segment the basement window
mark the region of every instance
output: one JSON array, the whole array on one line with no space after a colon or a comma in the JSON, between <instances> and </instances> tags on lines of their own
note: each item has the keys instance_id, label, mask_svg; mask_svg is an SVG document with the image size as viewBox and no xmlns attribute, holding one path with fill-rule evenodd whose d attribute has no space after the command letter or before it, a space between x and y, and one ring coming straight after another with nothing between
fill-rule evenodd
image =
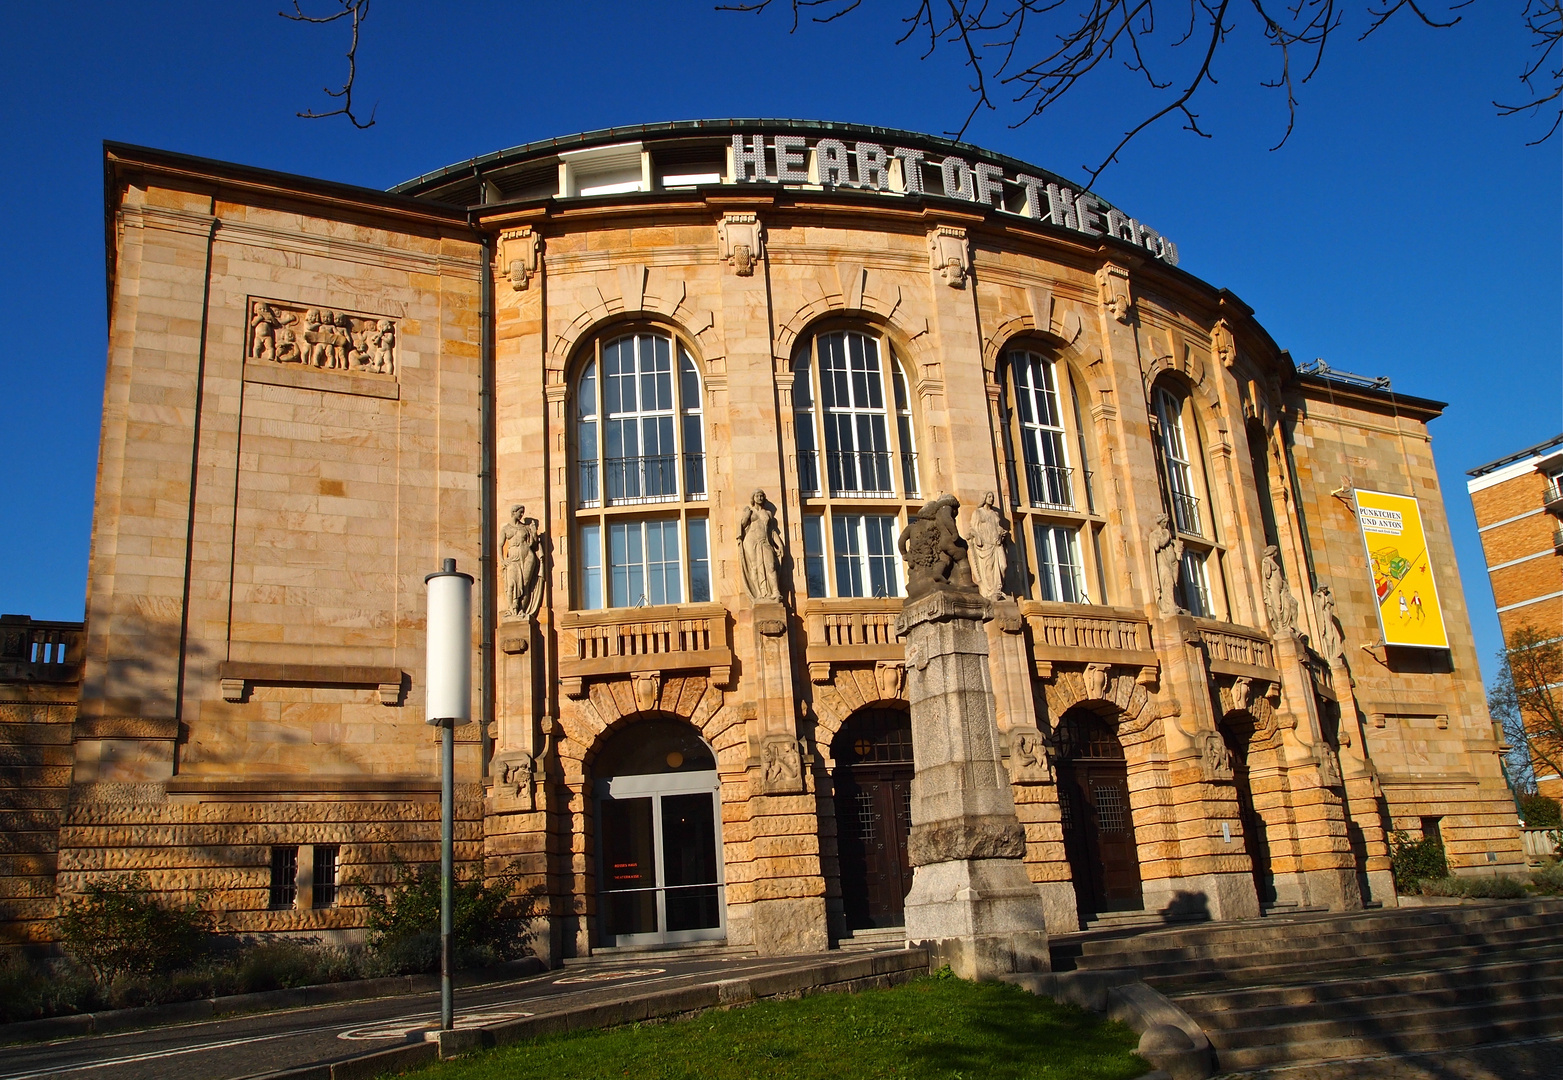
<instances>
[{"instance_id":1,"label":"basement window","mask_svg":"<svg viewBox=\"0 0 1563 1080\"><path fill-rule=\"evenodd\" d=\"M273 846L270 850L270 864L271 868L269 898L269 907L274 910L292 909L297 900L298 847L294 845L283 846Z\"/></svg>"},{"instance_id":2,"label":"basement window","mask_svg":"<svg viewBox=\"0 0 1563 1080\"><path fill-rule=\"evenodd\" d=\"M335 845L316 845L313 849L313 897L312 906L317 909L335 906L337 898L337 880L339 857L339 847Z\"/></svg>"}]
</instances>

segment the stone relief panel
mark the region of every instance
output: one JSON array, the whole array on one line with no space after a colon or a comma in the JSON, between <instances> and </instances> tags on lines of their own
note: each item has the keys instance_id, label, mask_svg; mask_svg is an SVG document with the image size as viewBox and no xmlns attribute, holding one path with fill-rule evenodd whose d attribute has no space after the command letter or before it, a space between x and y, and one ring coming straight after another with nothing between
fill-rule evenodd
<instances>
[{"instance_id":1,"label":"stone relief panel","mask_svg":"<svg viewBox=\"0 0 1563 1080\"><path fill-rule=\"evenodd\" d=\"M1203 730L1196 733L1195 739L1199 754L1201 777L1205 782L1225 782L1234 780L1234 771L1231 753L1220 733L1215 731Z\"/></svg>"},{"instance_id":2,"label":"stone relief panel","mask_svg":"<svg viewBox=\"0 0 1563 1080\"><path fill-rule=\"evenodd\" d=\"M393 319L383 317L254 298L250 300L246 361L282 364L294 364L328 370L396 375L397 326Z\"/></svg>"},{"instance_id":3,"label":"stone relief panel","mask_svg":"<svg viewBox=\"0 0 1563 1080\"><path fill-rule=\"evenodd\" d=\"M761 750L762 778L762 791L766 794L798 794L804 792L801 739L783 734L774 734L765 737Z\"/></svg>"}]
</instances>

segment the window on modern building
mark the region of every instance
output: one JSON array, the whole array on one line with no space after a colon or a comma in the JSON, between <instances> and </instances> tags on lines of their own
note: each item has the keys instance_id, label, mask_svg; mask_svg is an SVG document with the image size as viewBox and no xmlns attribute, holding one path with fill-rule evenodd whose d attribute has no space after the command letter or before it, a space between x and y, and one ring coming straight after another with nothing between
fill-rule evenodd
<instances>
[{"instance_id":1,"label":"window on modern building","mask_svg":"<svg viewBox=\"0 0 1563 1080\"><path fill-rule=\"evenodd\" d=\"M688 349L670 333L648 329L596 339L576 379L573 410L576 606L584 610L711 600L708 527L704 504L708 496L700 373Z\"/></svg>"},{"instance_id":2,"label":"window on modern building","mask_svg":"<svg viewBox=\"0 0 1563 1080\"><path fill-rule=\"evenodd\" d=\"M274 910L291 909L295 904L297 897L298 859L299 848L295 845L270 847L270 872L269 907Z\"/></svg>"},{"instance_id":3,"label":"window on modern building","mask_svg":"<svg viewBox=\"0 0 1563 1080\"><path fill-rule=\"evenodd\" d=\"M315 845L313 849L313 898L312 903L314 908L328 908L335 905L337 897L337 884L339 847L335 845Z\"/></svg>"},{"instance_id":4,"label":"window on modern building","mask_svg":"<svg viewBox=\"0 0 1563 1080\"><path fill-rule=\"evenodd\" d=\"M1082 423L1079 391L1068 365L1050 356L1044 347L1021 343L1007 347L999 362L1001 438L1014 543L1005 590L1013 595L1067 603L1105 602L1106 593L1100 533L1105 524L1096 511L1091 472L1090 434Z\"/></svg>"},{"instance_id":5,"label":"window on modern building","mask_svg":"<svg viewBox=\"0 0 1563 1080\"><path fill-rule=\"evenodd\" d=\"M862 330L837 330L814 335L800 345L794 357L793 405L799 490L804 502L804 583L809 597L892 597L902 595L896 541L909 509L906 505L920 494L916 431L908 380L886 337Z\"/></svg>"}]
</instances>

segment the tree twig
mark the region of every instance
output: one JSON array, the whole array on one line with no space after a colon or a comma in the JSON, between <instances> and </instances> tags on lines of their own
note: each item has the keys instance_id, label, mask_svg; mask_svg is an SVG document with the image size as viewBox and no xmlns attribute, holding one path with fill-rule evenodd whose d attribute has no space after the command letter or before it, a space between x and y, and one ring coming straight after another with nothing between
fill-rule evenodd
<instances>
[{"instance_id":1,"label":"tree twig","mask_svg":"<svg viewBox=\"0 0 1563 1080\"><path fill-rule=\"evenodd\" d=\"M322 89L329 97L338 99L342 102L338 108L323 112L307 110L296 113L297 117L315 119L343 115L359 129L365 129L374 125L378 102L372 108L368 120L362 122L354 112L352 97L356 81L356 54L360 39L360 28L368 13L370 0L337 0L343 10L322 16L311 16L302 11L299 0L293 0L294 13L278 12L279 16L290 21L314 24L328 24L345 17L351 17L351 43L346 55L348 63L348 77L340 90ZM794 0L801 3L807 0Z\"/></svg>"}]
</instances>

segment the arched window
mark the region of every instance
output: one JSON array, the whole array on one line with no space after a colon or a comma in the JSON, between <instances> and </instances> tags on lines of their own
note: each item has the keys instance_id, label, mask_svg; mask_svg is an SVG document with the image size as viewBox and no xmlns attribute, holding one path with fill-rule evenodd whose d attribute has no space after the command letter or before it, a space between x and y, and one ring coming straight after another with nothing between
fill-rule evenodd
<instances>
[{"instance_id":1,"label":"arched window","mask_svg":"<svg viewBox=\"0 0 1563 1080\"><path fill-rule=\"evenodd\" d=\"M1078 390L1068 368L1037 347L1018 342L1004 351L1000 363L1002 440L1011 508L1015 518L1013 533L1018 558L1012 559L1007 592L1052 602L1080 603L1105 602L1106 592L1100 532L1106 522L1096 513L1088 434L1082 423Z\"/></svg>"},{"instance_id":2,"label":"arched window","mask_svg":"<svg viewBox=\"0 0 1563 1080\"><path fill-rule=\"evenodd\" d=\"M1213 516L1209 511L1208 486L1196 419L1188 394L1164 379L1153 388L1151 401L1158 462L1171 525L1183 541L1184 551L1179 578L1179 604L1195 616L1214 616L1217 599L1212 592L1211 562L1220 558L1214 541Z\"/></svg>"},{"instance_id":3,"label":"arched window","mask_svg":"<svg viewBox=\"0 0 1563 1080\"><path fill-rule=\"evenodd\" d=\"M885 336L857 329L819 333L801 343L794 357L793 403L799 489L803 500L804 566L808 596L889 597L902 595L896 540L905 518L906 503L920 494L915 428L907 379Z\"/></svg>"},{"instance_id":4,"label":"arched window","mask_svg":"<svg viewBox=\"0 0 1563 1080\"><path fill-rule=\"evenodd\" d=\"M707 601L711 598L708 526L704 505L707 496L700 374L688 350L666 332L647 330L597 339L576 380L573 403L574 433L577 608L591 609Z\"/></svg>"}]
</instances>

